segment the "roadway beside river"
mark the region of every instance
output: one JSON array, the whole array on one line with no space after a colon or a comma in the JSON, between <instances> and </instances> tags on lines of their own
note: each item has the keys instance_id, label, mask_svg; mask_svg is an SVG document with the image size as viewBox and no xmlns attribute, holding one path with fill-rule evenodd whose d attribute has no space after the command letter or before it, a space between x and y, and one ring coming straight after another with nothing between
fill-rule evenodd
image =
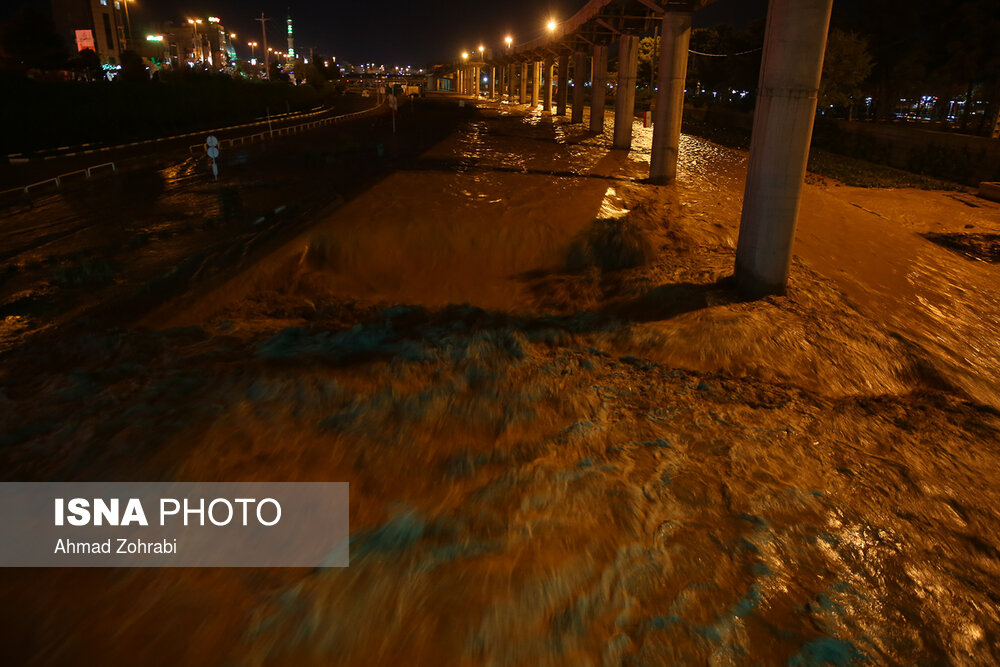
<instances>
[{"instance_id":1,"label":"roadway beside river","mask_svg":"<svg viewBox=\"0 0 1000 667\"><path fill-rule=\"evenodd\" d=\"M419 152L451 130L465 111L450 103L421 101L401 107L395 135L388 109L259 143L225 147L219 159L220 179L214 182L202 149L192 156L185 144L161 163L141 163L116 175L104 173L90 181L76 180L57 192L54 188L34 190L30 199L20 197L4 205L0 245L0 350L16 345L34 333L100 308L108 316L124 322L179 291L196 290L200 280L235 269L268 245L297 232L321 212L342 204L393 170L401 158Z\"/></svg>"},{"instance_id":2,"label":"roadway beside river","mask_svg":"<svg viewBox=\"0 0 1000 667\"><path fill-rule=\"evenodd\" d=\"M206 128L205 130L112 146L96 145L69 146L30 154L9 155L5 163L0 161L0 193L34 184L62 175L73 174L72 179L84 179L85 175L74 172L113 163L118 168L127 169L137 164L150 165L175 162L191 154L191 146L202 145L209 133L224 141L263 134L270 138L287 128L371 109L374 105L373 99L352 95L339 96L332 105L297 113L284 114L226 126ZM103 175L112 168L103 167L95 172Z\"/></svg>"}]
</instances>

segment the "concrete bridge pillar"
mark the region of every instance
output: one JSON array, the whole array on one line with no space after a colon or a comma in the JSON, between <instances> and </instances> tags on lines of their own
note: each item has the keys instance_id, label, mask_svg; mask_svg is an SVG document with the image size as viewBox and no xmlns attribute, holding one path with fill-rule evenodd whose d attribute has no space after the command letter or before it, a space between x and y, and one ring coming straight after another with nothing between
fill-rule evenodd
<instances>
[{"instance_id":1,"label":"concrete bridge pillar","mask_svg":"<svg viewBox=\"0 0 1000 667\"><path fill-rule=\"evenodd\" d=\"M513 103L514 99L514 83L515 65L511 63L507 65L507 70L506 93L507 91L508 102Z\"/></svg>"},{"instance_id":2,"label":"concrete bridge pillar","mask_svg":"<svg viewBox=\"0 0 1000 667\"><path fill-rule=\"evenodd\" d=\"M650 183L663 184L673 181L676 176L684 98L684 93L691 28L691 14L687 12L668 12L664 14L662 22L658 80L650 170Z\"/></svg>"},{"instance_id":3,"label":"concrete bridge pillar","mask_svg":"<svg viewBox=\"0 0 1000 667\"><path fill-rule=\"evenodd\" d=\"M637 62L639 38L634 35L622 34L620 38L617 88L613 143L613 148L629 150L631 146L637 76Z\"/></svg>"},{"instance_id":4,"label":"concrete bridge pillar","mask_svg":"<svg viewBox=\"0 0 1000 667\"><path fill-rule=\"evenodd\" d=\"M603 134L604 126L604 113L607 91L607 45L594 45L592 63L592 89L590 123L590 131Z\"/></svg>"},{"instance_id":5,"label":"concrete bridge pillar","mask_svg":"<svg viewBox=\"0 0 1000 667\"><path fill-rule=\"evenodd\" d=\"M524 104L528 103L527 93L529 73L528 72L528 63L522 62L520 66L519 94L518 101L519 104Z\"/></svg>"},{"instance_id":6,"label":"concrete bridge pillar","mask_svg":"<svg viewBox=\"0 0 1000 667\"><path fill-rule=\"evenodd\" d=\"M495 66L491 66L490 71L490 84L489 88L490 92L489 95L491 99L496 99L497 94L496 79L497 69Z\"/></svg>"},{"instance_id":7,"label":"concrete bridge pillar","mask_svg":"<svg viewBox=\"0 0 1000 667\"><path fill-rule=\"evenodd\" d=\"M755 298L785 292L795 229L817 102L817 97L833 0L770 0L762 59L762 68L753 126L748 169L735 266L736 288L746 296Z\"/></svg>"},{"instance_id":8,"label":"concrete bridge pillar","mask_svg":"<svg viewBox=\"0 0 1000 667\"><path fill-rule=\"evenodd\" d=\"M544 83L543 106L544 111L551 112L553 97L553 74L554 66L552 57L545 58L543 69Z\"/></svg>"},{"instance_id":9,"label":"concrete bridge pillar","mask_svg":"<svg viewBox=\"0 0 1000 667\"><path fill-rule=\"evenodd\" d=\"M475 66L472 71L473 81L473 95L478 98L480 94L481 74L481 67Z\"/></svg>"},{"instance_id":10,"label":"concrete bridge pillar","mask_svg":"<svg viewBox=\"0 0 1000 667\"><path fill-rule=\"evenodd\" d=\"M535 60L532 64L532 83L530 105L534 108L536 108L540 100L541 72L542 63Z\"/></svg>"},{"instance_id":11,"label":"concrete bridge pillar","mask_svg":"<svg viewBox=\"0 0 1000 667\"><path fill-rule=\"evenodd\" d=\"M573 77L573 104L571 118L571 123L582 123L583 119L584 93L584 83L588 78L585 70L586 66L586 54L582 51L578 51L574 54Z\"/></svg>"},{"instance_id":12,"label":"concrete bridge pillar","mask_svg":"<svg viewBox=\"0 0 1000 667\"><path fill-rule=\"evenodd\" d=\"M556 98L557 112L557 116L565 116L567 111L568 95L569 69L569 59L567 54L561 54L558 59L558 90Z\"/></svg>"}]
</instances>

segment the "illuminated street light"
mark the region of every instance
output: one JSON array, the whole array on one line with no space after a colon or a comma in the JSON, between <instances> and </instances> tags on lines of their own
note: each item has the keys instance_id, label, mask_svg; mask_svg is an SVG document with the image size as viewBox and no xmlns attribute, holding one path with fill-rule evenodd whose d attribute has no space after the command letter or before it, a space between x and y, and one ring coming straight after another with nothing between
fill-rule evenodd
<instances>
[{"instance_id":1,"label":"illuminated street light","mask_svg":"<svg viewBox=\"0 0 1000 667\"><path fill-rule=\"evenodd\" d=\"M202 19L191 19L187 19L188 23L192 25L194 35L196 39L194 40L197 44L198 50L198 62L204 62L204 54L200 36L198 32L198 25L202 23Z\"/></svg>"},{"instance_id":2,"label":"illuminated street light","mask_svg":"<svg viewBox=\"0 0 1000 667\"><path fill-rule=\"evenodd\" d=\"M485 47L482 45L481 44L478 48L479 53L480 51L480 56L484 55Z\"/></svg>"},{"instance_id":3,"label":"illuminated street light","mask_svg":"<svg viewBox=\"0 0 1000 667\"><path fill-rule=\"evenodd\" d=\"M463 52L461 55L463 59L463 60L467 60L469 57L469 53L467 52Z\"/></svg>"},{"instance_id":4,"label":"illuminated street light","mask_svg":"<svg viewBox=\"0 0 1000 667\"><path fill-rule=\"evenodd\" d=\"M556 29L557 25L555 21L556 20L550 20L547 25L547 27L550 32L554 32Z\"/></svg>"},{"instance_id":5,"label":"illuminated street light","mask_svg":"<svg viewBox=\"0 0 1000 667\"><path fill-rule=\"evenodd\" d=\"M128 4L129 0L124 0L125 21L127 29L127 48L131 48L131 44L133 41L131 26L131 21L130 21Z\"/></svg>"},{"instance_id":6,"label":"illuminated street light","mask_svg":"<svg viewBox=\"0 0 1000 667\"><path fill-rule=\"evenodd\" d=\"M508 49L512 46L513 39L511 36L507 36L504 41Z\"/></svg>"}]
</instances>

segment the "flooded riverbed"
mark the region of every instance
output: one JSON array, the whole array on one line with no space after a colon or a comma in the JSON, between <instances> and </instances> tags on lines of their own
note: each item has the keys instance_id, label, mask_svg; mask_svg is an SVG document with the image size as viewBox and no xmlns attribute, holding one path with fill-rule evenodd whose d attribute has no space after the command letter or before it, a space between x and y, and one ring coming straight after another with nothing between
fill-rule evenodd
<instances>
[{"instance_id":1,"label":"flooded riverbed","mask_svg":"<svg viewBox=\"0 0 1000 667\"><path fill-rule=\"evenodd\" d=\"M175 297L134 325L111 330L80 323L9 353L2 380L3 462L11 479L350 481L352 558L349 569L5 574L4 640L24 662L68 664L82 653L156 664L839 664L994 664L1000 657L1000 518L998 514L997 265L975 261L925 239L926 233L1000 233L1000 207L960 194L929 191L873 191L815 182L806 188L788 296L741 303L727 287L735 250L746 154L685 136L678 185L658 188L643 183L650 133L637 125L633 154L607 152L606 139L538 113L526 115L503 106L484 109L450 137L215 288Z\"/></svg>"}]
</instances>

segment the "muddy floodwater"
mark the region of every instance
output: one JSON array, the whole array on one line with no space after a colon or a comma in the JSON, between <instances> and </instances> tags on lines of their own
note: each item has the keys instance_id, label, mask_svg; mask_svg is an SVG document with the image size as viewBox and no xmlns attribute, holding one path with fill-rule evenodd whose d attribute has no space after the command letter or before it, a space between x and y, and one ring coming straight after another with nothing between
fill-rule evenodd
<instances>
[{"instance_id":1,"label":"muddy floodwater","mask_svg":"<svg viewBox=\"0 0 1000 667\"><path fill-rule=\"evenodd\" d=\"M806 180L788 294L745 303L730 290L747 154L684 135L677 184L663 188L646 184L652 130L636 124L633 152L608 152L608 140L544 113L485 103L445 139L330 210L322 211L245 262L219 252L220 269L189 292L172 292L128 321L81 317L11 335L0 375L0 458L7 480L348 481L351 485L351 565L342 569L67 570L3 572L3 644L18 664L177 664L526 665L997 664L1000 655L1000 268L987 249L1000 230L1000 206L960 191L855 188L812 175Z\"/></svg>"}]
</instances>

